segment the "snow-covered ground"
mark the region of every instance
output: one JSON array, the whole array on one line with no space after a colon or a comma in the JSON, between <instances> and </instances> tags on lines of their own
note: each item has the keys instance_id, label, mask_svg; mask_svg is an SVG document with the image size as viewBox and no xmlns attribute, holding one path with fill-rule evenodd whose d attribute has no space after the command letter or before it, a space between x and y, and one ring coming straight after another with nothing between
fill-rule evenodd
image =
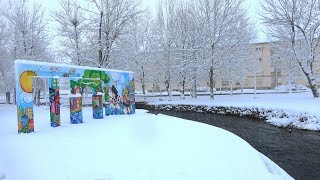
<instances>
[{"instance_id":1,"label":"snow-covered ground","mask_svg":"<svg viewBox=\"0 0 320 180\"><path fill-rule=\"evenodd\" d=\"M136 115L124 116L110 116L97 120L92 119L92 112L90 107L84 108L84 123L76 125L69 124L69 111L66 107L62 107L62 126L57 128L49 128L49 111L47 107L35 107L35 133L25 134L17 134L16 107L12 105L0 105L1 118L0 123L0 179L11 180L18 180L22 179L31 180L55 180L74 179L79 180L83 179L88 180L132 180L179 179L183 180L194 179L292 179L284 171L266 157L258 152L242 139L235 135L219 128L200 123L180 119L163 115L154 115L138 109Z\"/></svg>"},{"instance_id":2,"label":"snow-covered ground","mask_svg":"<svg viewBox=\"0 0 320 180\"><path fill-rule=\"evenodd\" d=\"M249 109L262 109L262 111L269 111L273 113L267 118L267 122L273 124L277 126L287 126L291 125L301 129L320 130L320 98L314 98L311 92L299 92L301 93L283 94L256 94L258 95L250 94L236 95L232 96L226 95L216 95L214 100L210 100L208 96L200 96L196 99L192 99L188 97L184 100L182 100L178 97L174 97L172 101L168 101L168 97L164 98L162 96L162 101L157 100L154 98L148 103L154 105L165 104L178 105L176 104L191 105L205 105L209 107L215 107L219 106L230 107L237 107Z\"/></svg>"}]
</instances>

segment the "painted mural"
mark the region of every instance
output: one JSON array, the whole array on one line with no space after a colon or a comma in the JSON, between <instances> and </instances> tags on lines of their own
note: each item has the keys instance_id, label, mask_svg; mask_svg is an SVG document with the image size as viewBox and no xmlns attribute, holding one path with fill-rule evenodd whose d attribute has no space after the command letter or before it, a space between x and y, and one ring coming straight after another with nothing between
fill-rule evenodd
<instances>
[{"instance_id":1,"label":"painted mural","mask_svg":"<svg viewBox=\"0 0 320 180\"><path fill-rule=\"evenodd\" d=\"M97 95L92 95L92 102L93 114L93 118L96 119L102 119L103 117L103 110L102 95L99 95L95 94Z\"/></svg>"},{"instance_id":2,"label":"painted mural","mask_svg":"<svg viewBox=\"0 0 320 180\"><path fill-rule=\"evenodd\" d=\"M60 103L59 86L59 80L57 79L49 78L49 93L50 111L50 123L52 127L57 127L61 125L60 120Z\"/></svg>"},{"instance_id":3,"label":"painted mural","mask_svg":"<svg viewBox=\"0 0 320 180\"><path fill-rule=\"evenodd\" d=\"M112 70L96 68L58 64L37 62L22 60L15 60L16 86L17 91L16 96L18 112L18 133L25 133L34 132L33 106L32 85L32 77L36 76L44 78L52 79L52 83L50 89L50 115L51 125L55 127L60 125L60 112L59 87L54 85L55 81L54 79L58 79L61 77L70 78L71 94L83 94L84 89L88 89L93 95L100 94L104 95L106 115L127 114L132 114L135 112L134 83L133 73L131 72ZM103 109L98 112L103 116ZM103 106L101 99L99 107ZM80 118L80 112L76 115Z\"/></svg>"},{"instance_id":4,"label":"painted mural","mask_svg":"<svg viewBox=\"0 0 320 180\"><path fill-rule=\"evenodd\" d=\"M105 97L105 114L108 115L115 115L130 114L134 114L135 112L135 107L134 84L134 80L128 81L123 77L117 78L120 76L118 75L114 75L114 80L107 85L105 89L106 94Z\"/></svg>"},{"instance_id":5,"label":"painted mural","mask_svg":"<svg viewBox=\"0 0 320 180\"><path fill-rule=\"evenodd\" d=\"M71 97L69 98L70 104L70 123L72 124L76 124L83 123L82 108L82 97Z\"/></svg>"}]
</instances>

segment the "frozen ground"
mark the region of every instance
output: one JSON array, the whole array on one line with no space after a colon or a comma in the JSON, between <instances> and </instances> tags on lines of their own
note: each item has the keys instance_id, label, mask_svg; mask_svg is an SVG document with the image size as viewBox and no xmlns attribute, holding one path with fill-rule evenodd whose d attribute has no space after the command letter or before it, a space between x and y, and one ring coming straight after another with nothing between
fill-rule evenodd
<instances>
[{"instance_id":1,"label":"frozen ground","mask_svg":"<svg viewBox=\"0 0 320 180\"><path fill-rule=\"evenodd\" d=\"M167 116L149 114L139 109L135 115L125 116L109 116L99 120L92 119L92 112L90 108L84 108L84 119L85 123L77 125L69 125L69 112L66 107L62 107L62 126L57 128L49 128L49 112L47 107L35 107L35 133L25 134L17 134L16 109L14 105L0 105L1 118L0 123L0 179L13 180L25 179L30 180L58 180L69 179L100 180L132 180L179 179L183 180L192 179L285 179L292 178L266 157L254 149L246 142L237 136L222 129L204 124Z\"/></svg>"},{"instance_id":2,"label":"frozen ground","mask_svg":"<svg viewBox=\"0 0 320 180\"><path fill-rule=\"evenodd\" d=\"M261 109L272 110L273 115L268 118L267 122L273 124L277 126L287 126L292 125L298 128L303 129L316 130L320 130L320 98L314 98L311 92L299 92L301 93L283 94L256 94L258 95L250 94L236 95L232 96L228 95L216 95L214 100L209 100L209 96L198 96L197 100L186 96L186 99L182 100L178 97L174 97L170 102L167 97L163 98L162 96L162 101L159 101L159 98L155 99L156 98L150 99L149 103L154 105L161 104L169 104L176 105L174 104L195 105L220 106L231 107L241 107L249 109L253 109L257 108Z\"/></svg>"}]
</instances>

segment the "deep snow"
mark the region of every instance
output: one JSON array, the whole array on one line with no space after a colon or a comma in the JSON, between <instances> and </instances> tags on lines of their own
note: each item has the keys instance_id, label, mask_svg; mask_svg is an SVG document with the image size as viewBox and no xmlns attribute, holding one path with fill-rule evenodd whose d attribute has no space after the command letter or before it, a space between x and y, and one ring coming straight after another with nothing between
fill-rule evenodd
<instances>
[{"instance_id":1,"label":"deep snow","mask_svg":"<svg viewBox=\"0 0 320 180\"><path fill-rule=\"evenodd\" d=\"M0 175L9 180L30 179L35 180L52 179L56 180L71 179L102 179L106 180L159 179L257 179L288 179L292 178L266 157L258 152L242 139L235 135L219 128L200 123L180 119L163 115L154 115L138 109L136 115L124 116L109 116L99 120L92 119L92 111L90 107L84 108L84 124L72 125L69 122L69 111L66 107L62 107L62 126L57 128L49 128L49 111L47 107L35 107L35 133L25 134L17 134L16 107L11 105L0 105L1 118L0 123L0 140L1 144L0 153Z\"/></svg>"}]
</instances>

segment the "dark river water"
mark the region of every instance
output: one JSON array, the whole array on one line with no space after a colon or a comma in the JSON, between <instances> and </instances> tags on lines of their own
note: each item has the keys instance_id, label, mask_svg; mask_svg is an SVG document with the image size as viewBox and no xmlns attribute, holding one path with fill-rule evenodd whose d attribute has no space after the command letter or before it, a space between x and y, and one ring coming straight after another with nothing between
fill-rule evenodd
<instances>
[{"instance_id":1,"label":"dark river water","mask_svg":"<svg viewBox=\"0 0 320 180\"><path fill-rule=\"evenodd\" d=\"M282 168L294 178L297 179L320 179L320 132L300 130L293 129L291 132L287 129L280 128L267 124L261 120L256 120L248 118L213 114L189 112L161 111L148 111L151 113L159 113L208 124L227 130L239 136L248 142L256 149L268 157Z\"/></svg>"}]
</instances>

